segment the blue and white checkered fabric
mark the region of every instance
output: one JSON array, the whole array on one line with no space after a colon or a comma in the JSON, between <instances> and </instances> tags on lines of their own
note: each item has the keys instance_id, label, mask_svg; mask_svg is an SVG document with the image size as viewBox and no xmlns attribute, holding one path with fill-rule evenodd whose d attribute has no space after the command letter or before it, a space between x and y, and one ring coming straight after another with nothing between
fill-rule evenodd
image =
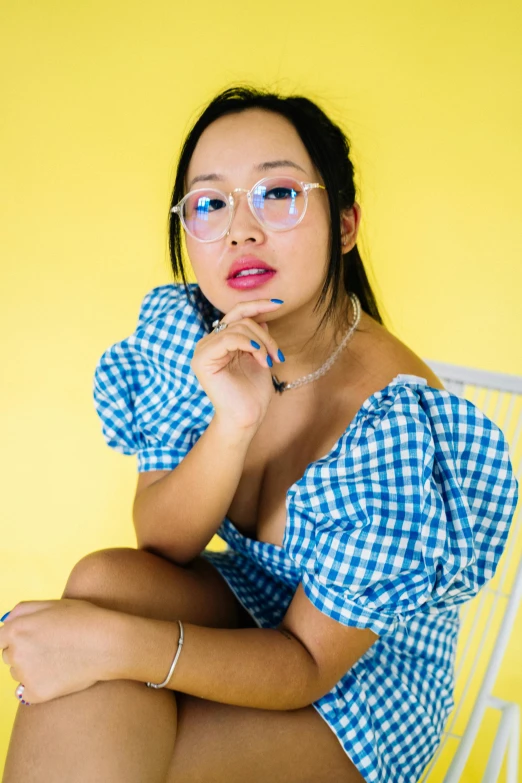
<instances>
[{"instance_id":1,"label":"blue and white checkered fabric","mask_svg":"<svg viewBox=\"0 0 522 783\"><path fill-rule=\"evenodd\" d=\"M449 392L429 387L423 378L402 374L367 399L328 455L311 464L287 493L287 523L282 547L244 537L226 517L218 531L229 547L225 552L204 551L203 556L216 567L260 627L276 627L283 618L299 583L312 603L321 611L344 625L371 628L380 637L324 698L313 705L337 736L345 750L368 783L415 783L434 752L453 702L453 669L458 629L458 605L472 597L492 577L504 547L519 494L503 432L474 405ZM144 298L135 334L106 350L95 371L94 399L108 445L125 454L138 454L138 471L172 469L180 462L208 426L214 409L189 367L193 349L206 332L200 318L187 299L182 286L172 284L155 288Z\"/></svg>"},{"instance_id":2,"label":"blue and white checkered fabric","mask_svg":"<svg viewBox=\"0 0 522 783\"><path fill-rule=\"evenodd\" d=\"M136 331L128 338L110 347L102 356L95 370L94 387L95 406L102 421L104 435L109 446L122 454L138 454L138 471L167 470L175 468L206 429L213 415L213 406L189 367L195 345L207 332L187 299L182 286L166 285L154 289L146 295L142 303Z\"/></svg>"}]
</instances>

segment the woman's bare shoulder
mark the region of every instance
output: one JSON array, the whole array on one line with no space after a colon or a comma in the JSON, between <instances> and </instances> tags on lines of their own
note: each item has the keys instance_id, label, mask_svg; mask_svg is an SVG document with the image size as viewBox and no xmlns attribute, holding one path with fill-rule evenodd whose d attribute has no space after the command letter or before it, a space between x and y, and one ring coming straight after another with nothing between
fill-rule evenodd
<instances>
[{"instance_id":1,"label":"woman's bare shoulder","mask_svg":"<svg viewBox=\"0 0 522 783\"><path fill-rule=\"evenodd\" d=\"M443 390L445 386L429 365L401 340L390 332L387 328L365 313L361 323L365 337L365 362L376 368L383 381L383 386L387 384L398 374L412 374L426 379L429 386Z\"/></svg>"}]
</instances>

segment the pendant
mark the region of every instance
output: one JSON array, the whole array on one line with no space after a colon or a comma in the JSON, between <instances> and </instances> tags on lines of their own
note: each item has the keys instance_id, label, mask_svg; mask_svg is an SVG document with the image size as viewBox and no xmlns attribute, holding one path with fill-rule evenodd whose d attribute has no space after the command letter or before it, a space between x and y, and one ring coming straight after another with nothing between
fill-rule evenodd
<instances>
[{"instance_id":1,"label":"pendant","mask_svg":"<svg viewBox=\"0 0 522 783\"><path fill-rule=\"evenodd\" d=\"M286 382L282 381L281 383L276 376L272 375L272 379L275 390L279 393L282 394L285 389Z\"/></svg>"}]
</instances>

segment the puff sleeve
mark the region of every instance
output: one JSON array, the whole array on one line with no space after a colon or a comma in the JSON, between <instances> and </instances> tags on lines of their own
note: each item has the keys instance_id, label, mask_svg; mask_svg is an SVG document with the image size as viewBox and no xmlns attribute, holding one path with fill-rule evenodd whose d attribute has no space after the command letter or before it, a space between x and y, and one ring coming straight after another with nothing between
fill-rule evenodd
<instances>
[{"instance_id":1,"label":"puff sleeve","mask_svg":"<svg viewBox=\"0 0 522 783\"><path fill-rule=\"evenodd\" d=\"M101 420L103 434L108 445L115 450L126 455L137 454L139 472L154 470L170 470L178 465L207 427L212 417L213 407L190 368L190 364L195 344L206 333L182 286L172 284L155 288L146 295L141 305L136 331L130 337L115 344L105 351L95 368L93 391L95 408Z\"/></svg>"},{"instance_id":2,"label":"puff sleeve","mask_svg":"<svg viewBox=\"0 0 522 783\"><path fill-rule=\"evenodd\" d=\"M518 482L514 476L505 439L501 430L470 402L444 390L399 385L375 397L373 410L368 409L351 432L342 454L333 454L331 460L317 466L317 477L310 476L293 501L296 513L302 514L307 543L302 553L303 588L310 601L322 612L345 625L369 628L381 636L419 612L442 612L472 597L493 576L504 547L518 498ZM306 486L315 484L316 492L306 491Z\"/></svg>"}]
</instances>

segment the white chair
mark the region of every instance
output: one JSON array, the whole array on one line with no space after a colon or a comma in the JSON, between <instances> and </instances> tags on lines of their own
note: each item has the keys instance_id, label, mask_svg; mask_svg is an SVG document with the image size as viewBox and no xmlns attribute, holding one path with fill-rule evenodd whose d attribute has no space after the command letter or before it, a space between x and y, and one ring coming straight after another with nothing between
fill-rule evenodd
<instances>
[{"instance_id":1,"label":"white chair","mask_svg":"<svg viewBox=\"0 0 522 783\"><path fill-rule=\"evenodd\" d=\"M518 503L506 547L493 580L484 586L475 598L463 605L460 615L461 623L456 662L455 706L448 720L439 746L419 783L458 783L465 780L463 773L488 708L500 711L501 715L482 777L472 779L478 783L496 783L507 752L507 783L520 783L518 768L520 721L520 708L517 703L499 699L492 693L509 639L522 593L522 561L521 556L522 502ZM522 489L522 377L452 365L424 359L444 383L447 390L471 401L500 427L510 446L510 454L515 474Z\"/></svg>"}]
</instances>

